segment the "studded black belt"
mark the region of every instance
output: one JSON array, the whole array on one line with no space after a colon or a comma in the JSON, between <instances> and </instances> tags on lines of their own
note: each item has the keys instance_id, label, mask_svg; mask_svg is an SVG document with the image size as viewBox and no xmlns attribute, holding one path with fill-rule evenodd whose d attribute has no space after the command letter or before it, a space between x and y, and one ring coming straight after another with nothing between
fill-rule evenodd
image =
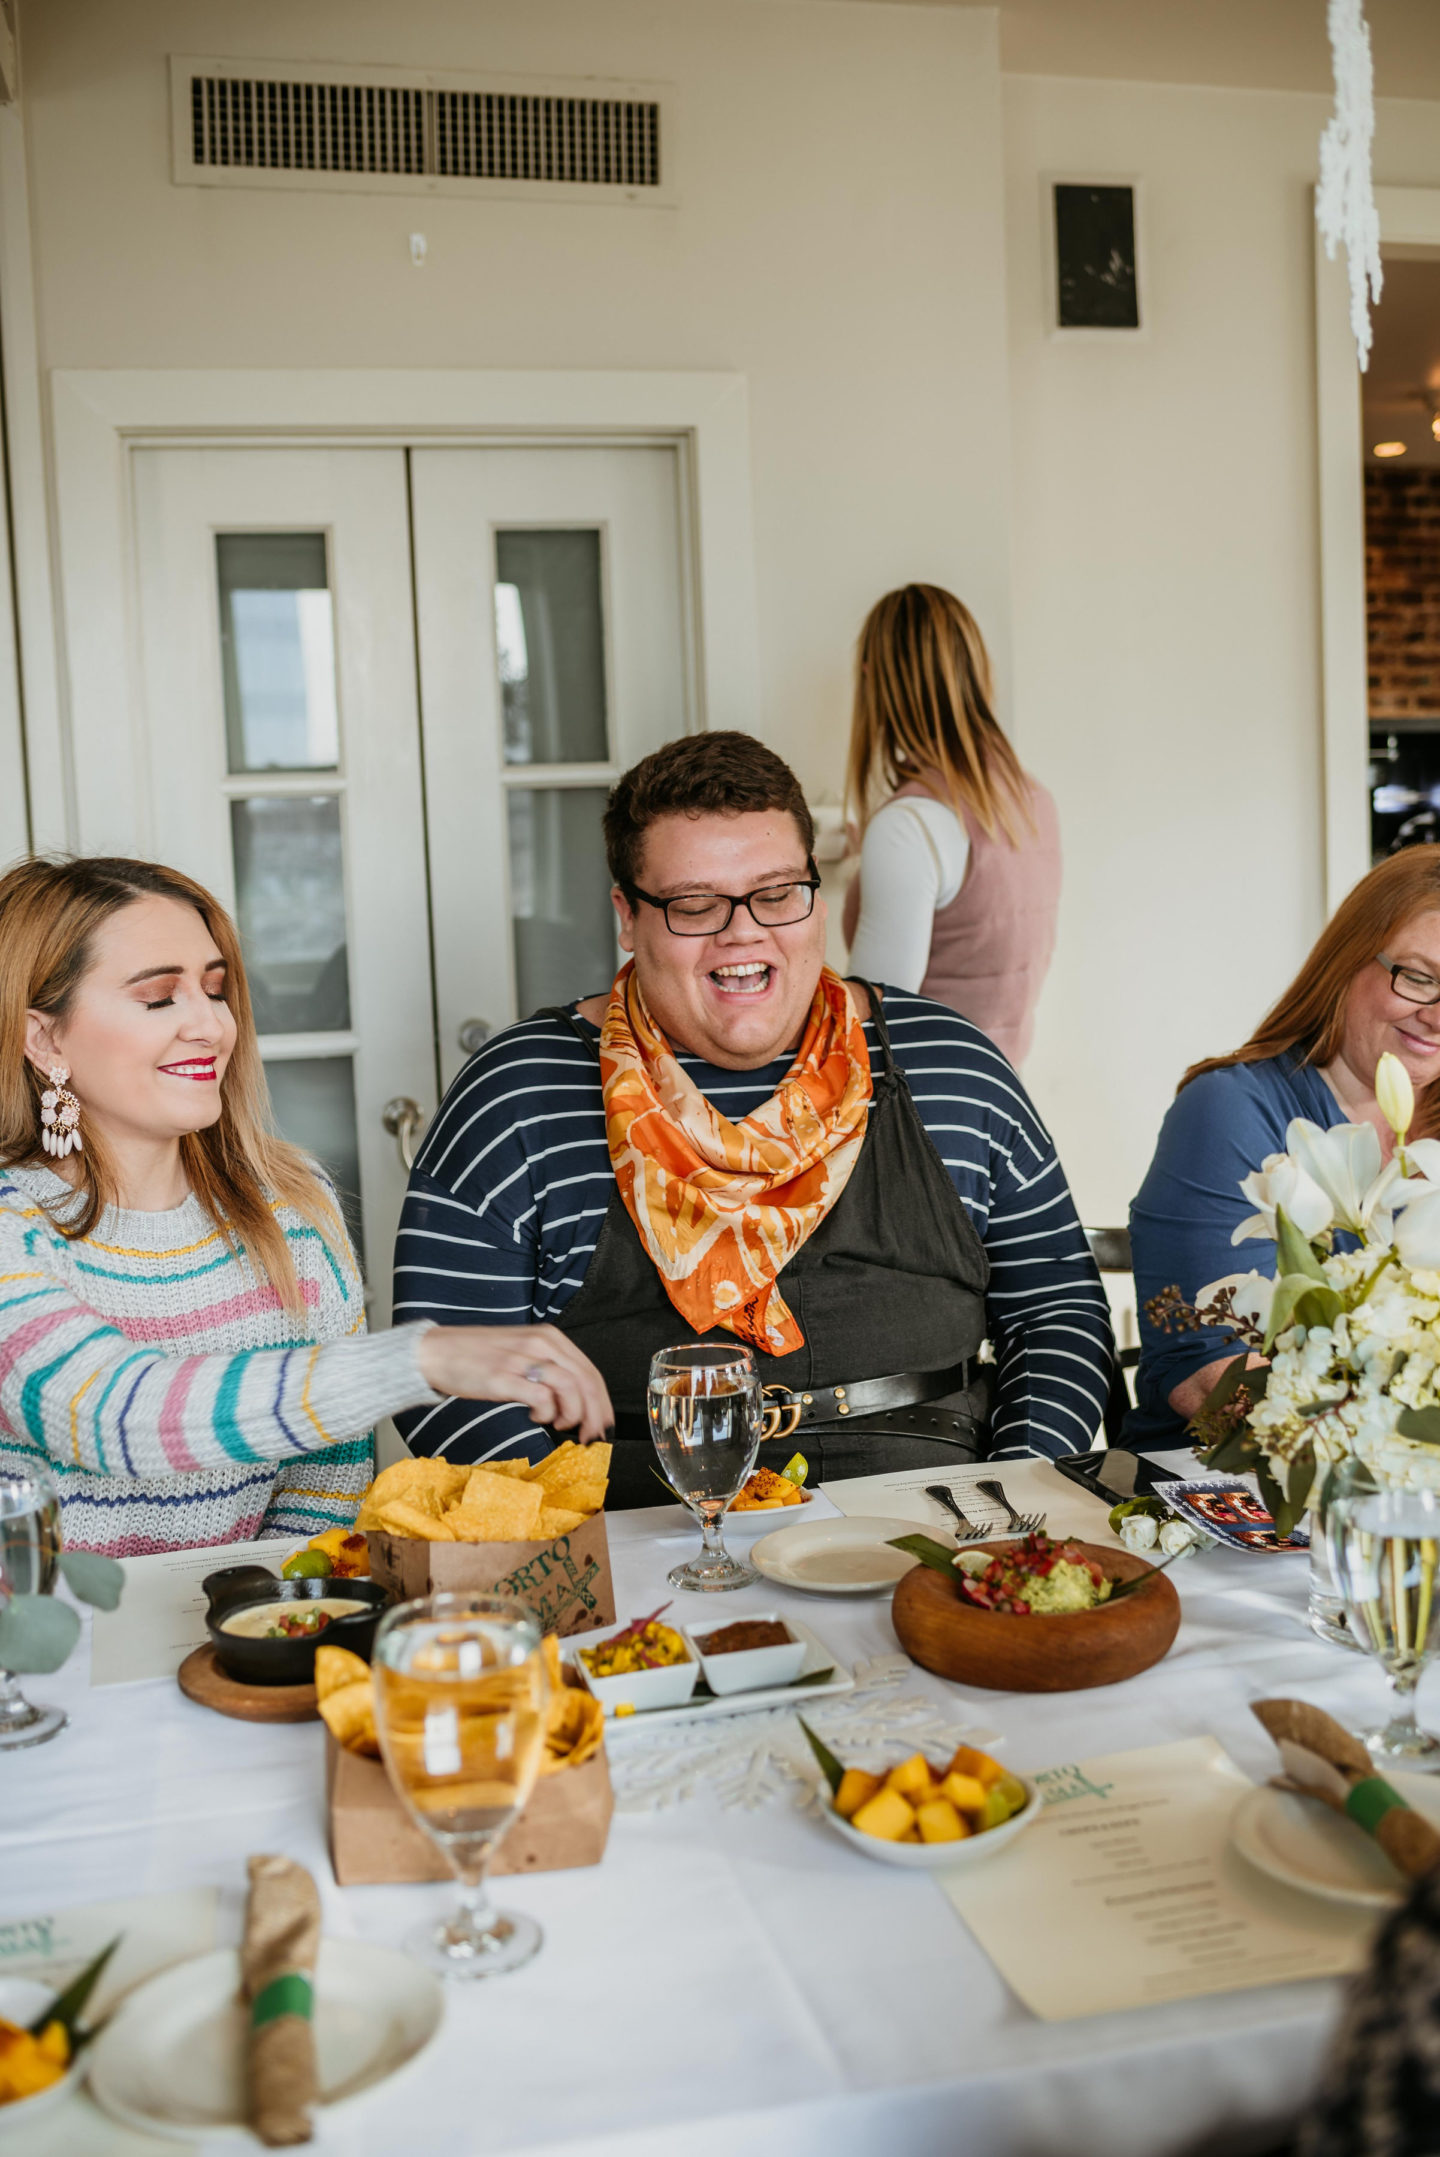
<instances>
[{"instance_id":1,"label":"studded black belt","mask_svg":"<svg viewBox=\"0 0 1440 2157\"><path fill-rule=\"evenodd\" d=\"M810 1426L833 1423L883 1411L916 1405L966 1390L972 1382L975 1367L969 1358L951 1366L930 1372L894 1374L800 1392L778 1385L765 1386L765 1421L762 1436L765 1441L785 1439Z\"/></svg>"}]
</instances>

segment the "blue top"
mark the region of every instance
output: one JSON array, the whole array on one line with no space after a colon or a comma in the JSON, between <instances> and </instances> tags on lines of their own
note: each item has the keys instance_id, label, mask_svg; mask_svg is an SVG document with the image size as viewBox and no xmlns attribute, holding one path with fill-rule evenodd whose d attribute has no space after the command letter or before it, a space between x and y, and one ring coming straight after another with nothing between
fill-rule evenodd
<instances>
[{"instance_id":1,"label":"blue top","mask_svg":"<svg viewBox=\"0 0 1440 2157\"><path fill-rule=\"evenodd\" d=\"M1122 1442L1132 1449L1176 1446L1185 1443L1185 1421L1169 1406L1169 1393L1185 1379L1237 1346L1232 1332L1217 1327L1186 1333L1161 1333L1146 1318L1146 1303L1173 1283L1189 1301L1214 1280L1235 1272L1274 1270L1275 1246L1267 1239L1231 1244L1232 1231L1256 1210L1239 1186L1270 1154L1285 1151L1288 1122L1304 1117L1325 1130L1346 1120L1336 1098L1318 1070L1289 1052L1275 1058L1211 1070L1182 1089L1165 1117L1149 1171L1131 1207L1130 1221L1141 1352L1136 1384L1137 1404L1127 1417Z\"/></svg>"},{"instance_id":2,"label":"blue top","mask_svg":"<svg viewBox=\"0 0 1440 2157\"><path fill-rule=\"evenodd\" d=\"M409 1185L396 1243L394 1322L428 1317L442 1324L520 1324L555 1320L582 1283L614 1189L597 1055L558 1020L540 1015L497 1034L457 1076L426 1133ZM997 1360L997 1399L988 1448L993 1458L1086 1451L1101 1420L1111 1364L1109 1309L1053 1143L1004 1055L967 1020L929 999L888 988L883 992L893 1050L924 1124L983 1242L990 1266L986 1319ZM506 1453L545 1452L553 1441L518 1406L449 1399L397 1418L410 1450L464 1463ZM727 1071L682 1053L681 1066L723 1115L737 1121L772 1096L791 1066L789 1055L757 1071ZM866 1022L873 1073L883 1068L878 1036Z\"/></svg>"}]
</instances>

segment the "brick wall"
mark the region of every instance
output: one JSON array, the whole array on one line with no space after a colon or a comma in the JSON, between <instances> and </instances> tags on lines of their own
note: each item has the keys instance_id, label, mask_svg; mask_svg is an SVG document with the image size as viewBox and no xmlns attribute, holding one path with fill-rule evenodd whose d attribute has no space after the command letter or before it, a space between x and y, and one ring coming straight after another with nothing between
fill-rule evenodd
<instances>
[{"instance_id":1,"label":"brick wall","mask_svg":"<svg viewBox=\"0 0 1440 2157\"><path fill-rule=\"evenodd\" d=\"M1416 467L1405 471L1372 465L1366 467L1366 557L1369 687L1370 720L1440 718L1440 467Z\"/></svg>"}]
</instances>

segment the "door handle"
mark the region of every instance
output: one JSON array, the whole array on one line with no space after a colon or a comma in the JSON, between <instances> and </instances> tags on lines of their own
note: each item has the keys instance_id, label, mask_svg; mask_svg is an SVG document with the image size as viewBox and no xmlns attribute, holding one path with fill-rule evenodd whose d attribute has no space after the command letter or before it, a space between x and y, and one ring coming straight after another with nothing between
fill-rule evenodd
<instances>
[{"instance_id":1,"label":"door handle","mask_svg":"<svg viewBox=\"0 0 1440 2157\"><path fill-rule=\"evenodd\" d=\"M462 1052L468 1057L475 1055L491 1036L492 1028L489 1022L483 1018L473 1017L462 1022L457 1031L457 1043Z\"/></svg>"},{"instance_id":2,"label":"door handle","mask_svg":"<svg viewBox=\"0 0 1440 2157\"><path fill-rule=\"evenodd\" d=\"M424 1120L424 1112L411 1097L399 1096L387 1101L381 1113L382 1125L396 1140L402 1163L407 1173L413 1168L416 1148L415 1143Z\"/></svg>"}]
</instances>

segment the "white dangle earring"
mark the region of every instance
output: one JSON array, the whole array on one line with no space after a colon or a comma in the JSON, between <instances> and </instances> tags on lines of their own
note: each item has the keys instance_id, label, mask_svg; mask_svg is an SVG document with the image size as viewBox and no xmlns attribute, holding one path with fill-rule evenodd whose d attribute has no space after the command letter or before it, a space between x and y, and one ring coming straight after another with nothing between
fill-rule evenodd
<instances>
[{"instance_id":1,"label":"white dangle earring","mask_svg":"<svg viewBox=\"0 0 1440 2157\"><path fill-rule=\"evenodd\" d=\"M83 1152L83 1142L79 1128L80 1105L75 1095L67 1089L69 1068L60 1063L49 1070L50 1085L41 1095L41 1141L43 1149L56 1158L63 1158L73 1150Z\"/></svg>"}]
</instances>

